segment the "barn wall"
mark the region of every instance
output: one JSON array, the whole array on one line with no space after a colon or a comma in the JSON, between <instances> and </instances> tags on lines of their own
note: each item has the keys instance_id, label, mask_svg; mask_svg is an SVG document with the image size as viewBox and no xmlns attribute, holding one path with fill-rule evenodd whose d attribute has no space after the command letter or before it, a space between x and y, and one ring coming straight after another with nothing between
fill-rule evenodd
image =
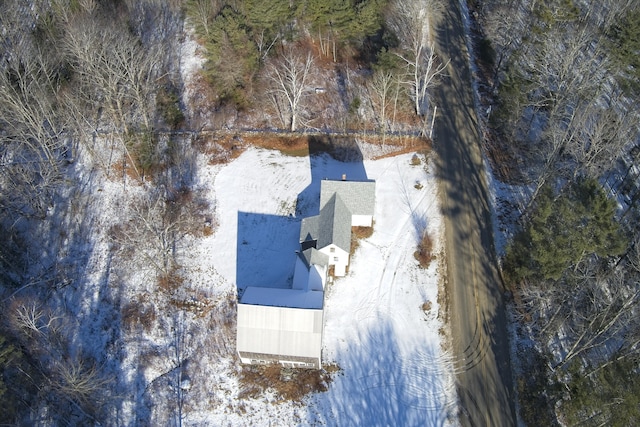
<instances>
[{"instance_id":1,"label":"barn wall","mask_svg":"<svg viewBox=\"0 0 640 427\"><path fill-rule=\"evenodd\" d=\"M264 306L244 304L238 304L237 349L243 363L264 363L261 361L275 361L279 363L312 363L308 360L317 360L317 365L320 366L323 324L323 314L322 310ZM256 358L251 355L264 355L264 358Z\"/></svg>"}]
</instances>

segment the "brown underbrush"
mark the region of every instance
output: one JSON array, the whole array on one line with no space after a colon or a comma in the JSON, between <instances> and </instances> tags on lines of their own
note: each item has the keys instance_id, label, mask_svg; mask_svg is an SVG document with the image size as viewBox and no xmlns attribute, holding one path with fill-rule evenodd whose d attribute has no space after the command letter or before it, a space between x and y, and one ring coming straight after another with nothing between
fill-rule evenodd
<instances>
[{"instance_id":1,"label":"brown underbrush","mask_svg":"<svg viewBox=\"0 0 640 427\"><path fill-rule=\"evenodd\" d=\"M414 252L414 256L419 263L420 267L424 268L428 268L431 262L435 257L433 253L433 241L430 235L425 232L422 237L418 245L418 249Z\"/></svg>"},{"instance_id":2,"label":"brown underbrush","mask_svg":"<svg viewBox=\"0 0 640 427\"><path fill-rule=\"evenodd\" d=\"M321 370L311 369L297 369L285 368L277 364L260 366L248 365L242 367L240 374L240 387L239 399L258 398L267 391L274 391L279 402L290 401L298 402L311 393L326 392L332 380L332 374L340 370L337 365L330 365Z\"/></svg>"}]
</instances>

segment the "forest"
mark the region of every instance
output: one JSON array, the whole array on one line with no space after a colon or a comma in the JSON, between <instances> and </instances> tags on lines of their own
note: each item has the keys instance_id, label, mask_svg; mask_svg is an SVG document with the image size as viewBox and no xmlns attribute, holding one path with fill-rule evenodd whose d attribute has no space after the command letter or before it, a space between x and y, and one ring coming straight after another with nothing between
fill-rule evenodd
<instances>
[{"instance_id":1,"label":"forest","mask_svg":"<svg viewBox=\"0 0 640 427\"><path fill-rule=\"evenodd\" d=\"M230 160L248 142L244 132L264 131L277 136L318 132L366 135L378 141L428 135L434 112L428 94L446 72L431 39L445 10L437 0L19 0L0 3L0 162L0 232L5 242L0 248L0 423L24 425L181 425L185 412L196 404L186 397L187 361L199 345L216 364L231 347L235 295L211 295L187 279L193 241L216 231L215 202L206 197L197 181L199 155L213 164ZM640 4L635 0L468 0L484 151L497 182L509 189L496 200L506 243L499 253L514 330L514 364L521 419L527 425L633 425L639 422L640 304L640 146L638 139ZM193 80L185 79L188 40L195 40L199 71ZM153 379L123 374L134 363L158 367ZM125 351L151 333L159 344L144 342L138 355Z\"/></svg>"},{"instance_id":2,"label":"forest","mask_svg":"<svg viewBox=\"0 0 640 427\"><path fill-rule=\"evenodd\" d=\"M638 120L638 52L640 5L635 1L487 1L469 1L474 18L476 61L481 101L487 110L485 148L501 181L511 185L511 225L503 259L504 278L511 290L512 316L517 328L515 363L524 374L517 381L522 420L528 425L633 425L640 419L637 384L640 350L638 315L640 291L639 169Z\"/></svg>"},{"instance_id":3,"label":"forest","mask_svg":"<svg viewBox=\"0 0 640 427\"><path fill-rule=\"evenodd\" d=\"M205 390L185 396L192 383L186 372L198 372L201 363L211 367L229 360L235 319L235 294L217 294L191 279L193 275L209 281L221 280L215 271L202 272L192 264L194 242L215 233L217 222L215 201L207 197L199 180L199 159L206 158L209 166L230 161L263 131L278 142L281 135L325 132L359 134L379 141L394 137L404 144L425 134L430 119L429 88L436 84L444 66L428 41L441 9L436 1L381 0L359 1L321 0L290 1L216 0L21 0L0 3L0 97L0 232L4 237L0 252L0 423L12 425L181 425L188 409L214 404ZM204 351L209 359L196 362L189 356Z\"/></svg>"}]
</instances>

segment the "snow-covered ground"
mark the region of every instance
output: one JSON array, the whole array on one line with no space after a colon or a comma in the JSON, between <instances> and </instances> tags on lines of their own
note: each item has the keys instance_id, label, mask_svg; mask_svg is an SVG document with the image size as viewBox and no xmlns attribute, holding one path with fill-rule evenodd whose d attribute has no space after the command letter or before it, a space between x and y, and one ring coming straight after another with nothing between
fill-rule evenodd
<instances>
[{"instance_id":1,"label":"snow-covered ground","mask_svg":"<svg viewBox=\"0 0 640 427\"><path fill-rule=\"evenodd\" d=\"M360 163L341 163L327 156L305 157L287 157L278 152L252 148L225 166L202 166L200 186L209 189L219 225L214 234L197 242L184 270L194 272L192 283L209 285L208 294L224 295L249 285L285 287L292 277L301 217L317 213L321 178L339 179L344 172L349 179L373 179L377 181L374 235L362 240L352 259L348 276L337 280L328 289L325 305L324 363L336 363L341 369L327 391L309 397L302 405L290 402L274 403L273 396L238 401L239 387L235 374L240 366L232 353L213 366L200 365L210 380L209 392L217 405L206 406L194 404L193 410L185 413L185 424L193 425L455 425L455 395L453 371L443 344L438 303L439 264L436 259L427 270L421 270L413 256L420 233L426 228L438 243L443 230L437 201L435 177L422 166L410 166L411 154ZM427 301L431 307L426 313L421 307Z\"/></svg>"},{"instance_id":2,"label":"snow-covered ground","mask_svg":"<svg viewBox=\"0 0 640 427\"><path fill-rule=\"evenodd\" d=\"M111 161L98 168L86 168L87 197L91 199L91 219L94 245L84 256L87 260L84 279L67 288L62 306L75 308L71 315L77 319L77 332L69 331L108 375L111 400L104 404L113 425L178 425L178 416L187 426L271 426L315 425L338 426L456 426L454 371L447 353L438 303L443 226L436 196L436 178L428 166L411 166L411 154L366 161L386 152L383 147L362 145L363 162L343 163L326 156L290 157L276 151L250 148L230 163L210 165L201 153L193 166L193 193L207 202L214 232L210 235L186 235L175 250L183 281L177 290L161 289L153 268L144 268L139 249L154 242L135 242L130 254L119 253L109 234L114 226L135 224L132 208L155 184L150 182L140 185L113 170L107 178L100 173ZM240 364L235 352L235 294L249 285L287 287L292 278L301 218L318 213L320 179L338 179L344 174L351 180L376 179L376 205L374 233L361 241L352 259L348 275L329 286L325 300L324 364L334 363L340 367L327 392L311 395L302 402L278 402L272 392L258 398L239 398L243 388L239 381ZM182 71L189 117L203 109L195 77L202 63L192 38L184 39ZM420 269L413 255L421 232L426 229L435 240L437 258L427 270Z\"/></svg>"},{"instance_id":3,"label":"snow-covered ground","mask_svg":"<svg viewBox=\"0 0 640 427\"><path fill-rule=\"evenodd\" d=\"M64 289L62 305L77 322L69 324L68 333L77 343L78 349L98 362L101 371L109 380L105 410L114 421L106 425L174 425L180 415L185 426L395 425L456 425L456 399L454 375L443 337L438 302L440 247L443 227L436 194L436 179L429 167L411 165L412 153L370 161L379 150L362 145L364 161L344 164L326 155L293 158L276 151L251 148L227 164L209 165L205 154L197 154L193 193L207 202L214 233L184 236L175 250L183 281L176 290L161 287L154 271L139 253L154 242L133 241L133 251L121 252L109 236L114 225L137 223L132 211L154 183L137 184L114 172L107 178L97 169L79 178L91 188L90 230L96 233L91 247L82 249L87 262L82 279ZM280 402L272 392L257 398L239 398L244 388L238 379L241 366L235 352L235 295L247 285L287 287L292 279L301 217L317 214L321 179L340 179L344 173L351 180L376 180L376 206L373 235L361 240L352 258L348 275L328 286L325 302L325 328L322 362L340 366L327 392L311 395L302 402ZM413 255L420 235L425 228L435 240L437 258L427 270L420 269Z\"/></svg>"}]
</instances>

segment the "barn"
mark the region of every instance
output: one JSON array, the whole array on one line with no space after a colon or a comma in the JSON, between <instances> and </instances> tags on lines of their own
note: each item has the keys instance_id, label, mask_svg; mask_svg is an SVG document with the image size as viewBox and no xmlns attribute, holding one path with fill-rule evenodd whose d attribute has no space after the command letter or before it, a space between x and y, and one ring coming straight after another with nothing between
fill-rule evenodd
<instances>
[{"instance_id":1,"label":"barn","mask_svg":"<svg viewBox=\"0 0 640 427\"><path fill-rule=\"evenodd\" d=\"M321 351L322 345L324 289L326 284L328 268L328 257L312 248L297 254L292 288L247 287L238 304L237 331L237 350L242 363L253 364L278 363L286 367L321 368Z\"/></svg>"},{"instance_id":2,"label":"barn","mask_svg":"<svg viewBox=\"0 0 640 427\"><path fill-rule=\"evenodd\" d=\"M319 215L302 219L300 234L300 250L296 254L296 259L291 287L281 288L251 286L246 288L238 301L237 320L237 351L242 364L262 364L277 363L286 367L309 368L321 369L321 357L323 334L325 286L329 277L329 268L333 266L334 276L344 276L348 265L351 241L351 226L372 226L375 201L375 181L347 181L344 176L342 181L322 180L321 187Z\"/></svg>"}]
</instances>

